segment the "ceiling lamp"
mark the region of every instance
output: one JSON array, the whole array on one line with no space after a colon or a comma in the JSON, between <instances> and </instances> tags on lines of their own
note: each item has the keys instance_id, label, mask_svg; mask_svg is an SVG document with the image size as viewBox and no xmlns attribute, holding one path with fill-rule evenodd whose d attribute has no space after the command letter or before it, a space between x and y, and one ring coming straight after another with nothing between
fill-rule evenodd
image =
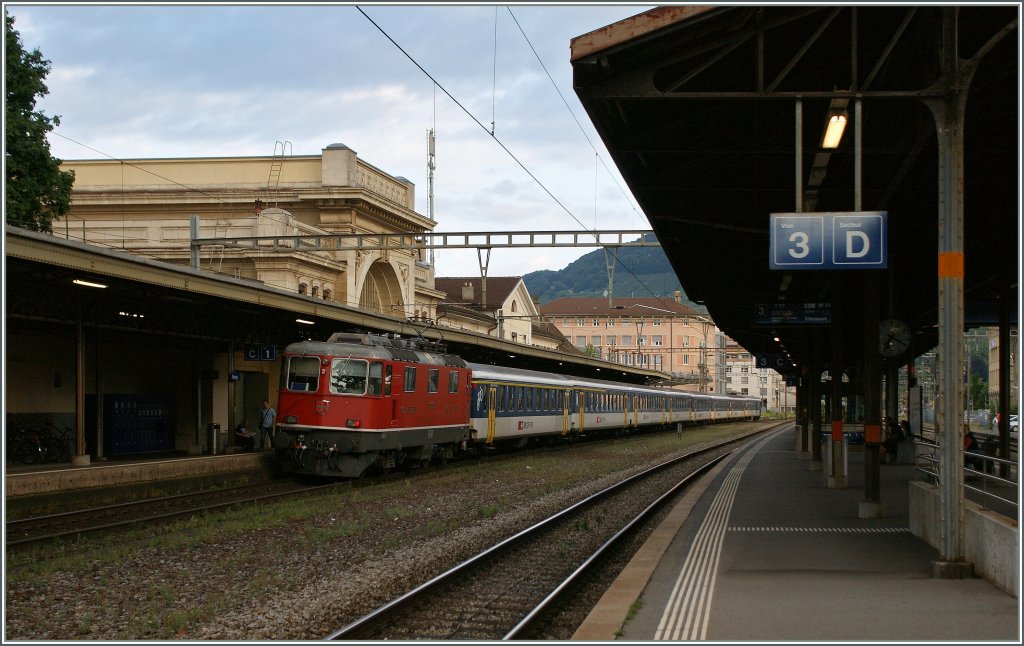
<instances>
[{"instance_id":1,"label":"ceiling lamp","mask_svg":"<svg viewBox=\"0 0 1024 646\"><path fill-rule=\"evenodd\" d=\"M107 288L107 285L95 282L87 281L79 279L74 279L72 282L77 285L95 288Z\"/></svg>"},{"instance_id":2,"label":"ceiling lamp","mask_svg":"<svg viewBox=\"0 0 1024 646\"><path fill-rule=\"evenodd\" d=\"M838 148L840 142L847 122L847 113L842 110L834 110L829 112L829 119L826 126L826 130L822 142L821 147L825 149L834 149Z\"/></svg>"}]
</instances>

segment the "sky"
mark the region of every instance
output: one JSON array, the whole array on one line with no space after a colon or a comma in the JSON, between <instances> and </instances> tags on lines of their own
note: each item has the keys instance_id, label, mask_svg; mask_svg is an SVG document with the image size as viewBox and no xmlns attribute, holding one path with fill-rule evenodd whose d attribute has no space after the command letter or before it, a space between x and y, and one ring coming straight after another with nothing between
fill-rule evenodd
<instances>
[{"instance_id":1,"label":"sky","mask_svg":"<svg viewBox=\"0 0 1024 646\"><path fill-rule=\"evenodd\" d=\"M650 229L572 89L570 39L653 8L650 4L392 5L381 4L59 5L5 3L26 50L39 49L52 66L46 81L49 90L36 107L61 121L49 138L52 155L65 160L114 158L270 156L277 142L288 142L293 155L316 154L332 143L344 143L362 160L416 184L416 212L428 216L427 130L435 129L435 230L455 232ZM593 249L499 249L491 251L487 276L521 275L540 269L559 269ZM437 276L479 276L479 259L475 250L444 250L435 252Z\"/></svg>"}]
</instances>

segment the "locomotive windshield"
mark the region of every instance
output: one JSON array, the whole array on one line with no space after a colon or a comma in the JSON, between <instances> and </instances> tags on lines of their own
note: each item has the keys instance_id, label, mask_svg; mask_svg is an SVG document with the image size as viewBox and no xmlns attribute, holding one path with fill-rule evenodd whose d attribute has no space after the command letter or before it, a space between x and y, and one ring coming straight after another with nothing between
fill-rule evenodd
<instances>
[{"instance_id":1,"label":"locomotive windshield","mask_svg":"<svg viewBox=\"0 0 1024 646\"><path fill-rule=\"evenodd\" d=\"M287 384L289 390L313 392L317 391L319 387L318 380L320 364L320 358L307 356L291 356L288 361Z\"/></svg>"},{"instance_id":2,"label":"locomotive windshield","mask_svg":"<svg viewBox=\"0 0 1024 646\"><path fill-rule=\"evenodd\" d=\"M330 387L330 392L334 394L348 394L361 395L366 393L368 361L347 359L336 359L332 360Z\"/></svg>"}]
</instances>

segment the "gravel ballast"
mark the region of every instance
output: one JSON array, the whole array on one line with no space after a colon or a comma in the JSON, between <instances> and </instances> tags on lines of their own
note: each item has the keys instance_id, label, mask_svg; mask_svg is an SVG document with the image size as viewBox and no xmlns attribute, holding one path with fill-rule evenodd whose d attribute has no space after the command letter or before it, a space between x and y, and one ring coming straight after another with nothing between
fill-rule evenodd
<instances>
[{"instance_id":1,"label":"gravel ballast","mask_svg":"<svg viewBox=\"0 0 1024 646\"><path fill-rule=\"evenodd\" d=\"M522 528L634 472L711 443L718 438L748 432L765 424L742 423L601 442L576 444L564 450L530 454L508 460L457 465L397 481L277 502L167 525L47 547L35 553L6 553L5 640L81 640L174 639L197 640L316 640Z\"/></svg>"}]
</instances>

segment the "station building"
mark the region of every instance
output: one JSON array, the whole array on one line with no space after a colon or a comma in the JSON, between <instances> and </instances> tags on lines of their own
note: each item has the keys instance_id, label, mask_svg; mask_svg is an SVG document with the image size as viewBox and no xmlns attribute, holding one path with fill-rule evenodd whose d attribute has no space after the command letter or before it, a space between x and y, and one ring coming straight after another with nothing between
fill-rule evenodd
<instances>
[{"instance_id":1,"label":"station building","mask_svg":"<svg viewBox=\"0 0 1024 646\"><path fill-rule=\"evenodd\" d=\"M170 263L189 263L190 216L199 216L199 238L419 232L430 232L436 223L415 211L415 185L407 179L391 175L359 158L347 145L335 143L325 147L320 155L274 155L270 156L64 161L61 169L75 171L71 210L65 218L53 222L53 235L134 252ZM433 267L424 258L422 249L405 248L366 250L340 245L322 250L267 243L248 248L212 243L201 247L201 268L355 307L401 317L418 315L433 318L444 295L434 289Z\"/></svg>"}]
</instances>

